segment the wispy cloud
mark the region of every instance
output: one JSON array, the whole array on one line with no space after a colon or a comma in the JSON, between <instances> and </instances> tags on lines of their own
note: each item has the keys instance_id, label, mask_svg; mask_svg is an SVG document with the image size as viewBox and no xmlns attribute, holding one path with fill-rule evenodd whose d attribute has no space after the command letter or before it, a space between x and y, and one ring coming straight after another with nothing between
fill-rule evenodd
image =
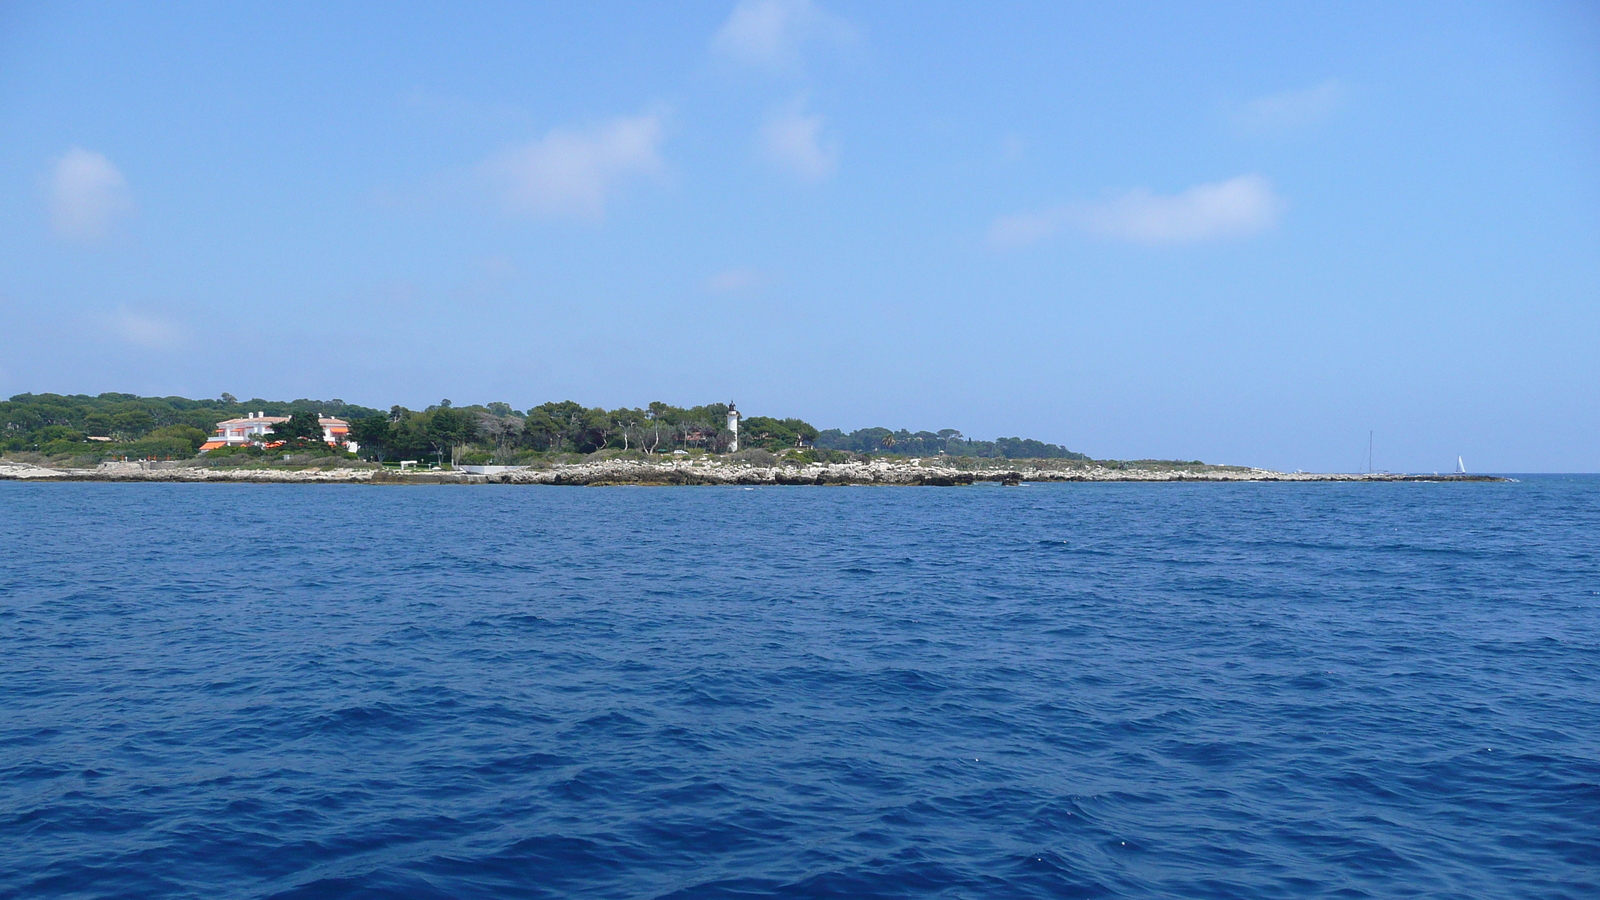
<instances>
[{"instance_id":1,"label":"wispy cloud","mask_svg":"<svg viewBox=\"0 0 1600 900\"><path fill-rule=\"evenodd\" d=\"M169 350L180 346L186 342L187 330L178 322L159 316L123 309L105 319L104 323L112 336L124 342L148 349Z\"/></svg>"},{"instance_id":2,"label":"wispy cloud","mask_svg":"<svg viewBox=\"0 0 1600 900\"><path fill-rule=\"evenodd\" d=\"M754 269L745 268L726 270L718 273L707 279L703 286L707 292L718 294L732 294L749 292L762 286L767 281L763 273Z\"/></svg>"},{"instance_id":3,"label":"wispy cloud","mask_svg":"<svg viewBox=\"0 0 1600 900\"><path fill-rule=\"evenodd\" d=\"M1330 117L1342 103L1346 94L1344 87L1336 80L1330 79L1312 87L1276 93L1251 100L1239 107L1233 114L1233 121L1240 130L1247 133L1260 134L1294 129L1319 123Z\"/></svg>"},{"instance_id":4,"label":"wispy cloud","mask_svg":"<svg viewBox=\"0 0 1600 900\"><path fill-rule=\"evenodd\" d=\"M1014 247L1033 243L1059 231L1064 226L1095 236L1145 245L1186 244L1246 237L1275 226L1287 204L1262 176L1250 174L1224 181L1197 185L1173 195L1160 195L1141 188L1098 202L1077 203L1000 217L990 226L990 242L999 247Z\"/></svg>"},{"instance_id":5,"label":"wispy cloud","mask_svg":"<svg viewBox=\"0 0 1600 900\"><path fill-rule=\"evenodd\" d=\"M763 151L769 160L810 181L821 181L830 176L837 166L838 150L836 142L823 138L824 116L806 111L805 97L800 97L773 112L761 129L760 140Z\"/></svg>"},{"instance_id":6,"label":"wispy cloud","mask_svg":"<svg viewBox=\"0 0 1600 900\"><path fill-rule=\"evenodd\" d=\"M53 163L49 177L49 200L52 227L59 236L70 240L92 242L105 236L115 218L132 211L132 203L123 174L103 154L74 146Z\"/></svg>"},{"instance_id":7,"label":"wispy cloud","mask_svg":"<svg viewBox=\"0 0 1600 900\"><path fill-rule=\"evenodd\" d=\"M848 21L820 8L808 0L741 0L713 39L713 50L742 63L770 69L791 68L799 64L803 48L812 44L838 46L852 42L856 37L856 30Z\"/></svg>"},{"instance_id":8,"label":"wispy cloud","mask_svg":"<svg viewBox=\"0 0 1600 900\"><path fill-rule=\"evenodd\" d=\"M1285 203L1274 192L1266 179L1258 175L1244 175L1226 181L1197 185L1175 195L1158 195L1142 188L1105 202L1086 205L1080 209L1081 223L1087 231L1103 236L1146 244L1185 243L1244 237L1275 226Z\"/></svg>"},{"instance_id":9,"label":"wispy cloud","mask_svg":"<svg viewBox=\"0 0 1600 900\"><path fill-rule=\"evenodd\" d=\"M491 156L478 168L482 178L507 212L538 216L571 216L596 220L603 219L606 206L625 182L640 176L659 176L665 168L660 152L665 133L664 115L654 113L630 117L621 117L589 130L555 129L542 138Z\"/></svg>"}]
</instances>

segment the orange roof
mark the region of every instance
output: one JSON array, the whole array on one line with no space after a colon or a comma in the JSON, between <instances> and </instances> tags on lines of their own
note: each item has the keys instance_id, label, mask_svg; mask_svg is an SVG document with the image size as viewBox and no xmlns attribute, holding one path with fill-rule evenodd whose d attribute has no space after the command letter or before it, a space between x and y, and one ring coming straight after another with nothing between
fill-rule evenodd
<instances>
[{"instance_id":1,"label":"orange roof","mask_svg":"<svg viewBox=\"0 0 1600 900\"><path fill-rule=\"evenodd\" d=\"M199 450L204 451L216 449L227 445L226 441L215 440L211 440L202 444Z\"/></svg>"}]
</instances>

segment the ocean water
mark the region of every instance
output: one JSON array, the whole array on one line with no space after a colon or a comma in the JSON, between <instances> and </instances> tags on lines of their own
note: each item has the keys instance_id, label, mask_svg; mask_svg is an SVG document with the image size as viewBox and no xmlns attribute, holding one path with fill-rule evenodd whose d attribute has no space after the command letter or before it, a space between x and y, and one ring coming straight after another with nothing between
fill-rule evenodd
<instances>
[{"instance_id":1,"label":"ocean water","mask_svg":"<svg viewBox=\"0 0 1600 900\"><path fill-rule=\"evenodd\" d=\"M1531 476L1510 484L1080 484L953 488L584 488L0 483L0 898L1394 897L1589 898L1600 896L1600 477Z\"/></svg>"}]
</instances>

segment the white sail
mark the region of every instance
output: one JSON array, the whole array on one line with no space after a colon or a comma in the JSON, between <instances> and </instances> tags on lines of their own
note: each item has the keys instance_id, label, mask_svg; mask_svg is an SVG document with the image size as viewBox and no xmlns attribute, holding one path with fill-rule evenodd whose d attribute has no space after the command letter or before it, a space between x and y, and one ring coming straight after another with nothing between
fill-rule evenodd
<instances>
[{"instance_id":1,"label":"white sail","mask_svg":"<svg viewBox=\"0 0 1600 900\"><path fill-rule=\"evenodd\" d=\"M1458 464L1456 474L1467 474L1464 466L1464 462L1461 456L1458 456Z\"/></svg>"}]
</instances>

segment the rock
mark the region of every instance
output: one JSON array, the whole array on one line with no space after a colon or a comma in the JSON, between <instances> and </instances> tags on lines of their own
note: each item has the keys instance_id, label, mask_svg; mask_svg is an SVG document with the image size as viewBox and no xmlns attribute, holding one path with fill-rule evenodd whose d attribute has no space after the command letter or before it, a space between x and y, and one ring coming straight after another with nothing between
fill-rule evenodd
<instances>
[{"instance_id":1,"label":"rock","mask_svg":"<svg viewBox=\"0 0 1600 900\"><path fill-rule=\"evenodd\" d=\"M756 465L746 460L666 458L648 460L604 459L539 468L525 468L488 475L453 472L406 472L367 468L296 469L213 467L193 463L107 462L94 469L60 469L0 460L0 480L326 483L410 484L515 484L593 486L644 485L915 485L945 487L971 485L980 480L1011 486L1027 481L1046 482L1092 481L1149 482L1328 481L1505 481L1493 476L1445 476L1283 473L1248 467L1198 466L1135 468L1123 463L1113 469L1095 462L1008 461L1018 468L974 470L935 460L902 460L876 459L838 463Z\"/></svg>"}]
</instances>

